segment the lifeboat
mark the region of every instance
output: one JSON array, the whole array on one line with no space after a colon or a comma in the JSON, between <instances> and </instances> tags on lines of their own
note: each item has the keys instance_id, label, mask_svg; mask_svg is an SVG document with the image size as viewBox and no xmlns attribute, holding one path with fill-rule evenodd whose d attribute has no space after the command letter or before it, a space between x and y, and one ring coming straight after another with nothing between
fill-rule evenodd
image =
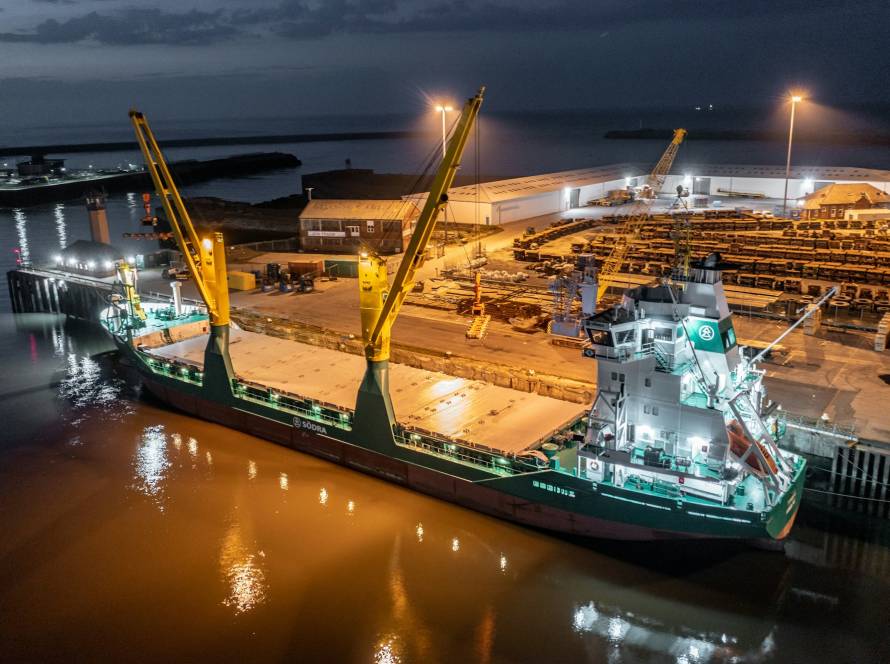
<instances>
[{"instance_id":1,"label":"lifeboat","mask_svg":"<svg viewBox=\"0 0 890 664\"><path fill-rule=\"evenodd\" d=\"M746 435L742 426L737 420L732 420L727 426L727 430L731 451L736 457L741 458L746 454L751 446L755 444L757 445L770 470L774 473L778 473L778 467L774 458L766 446L759 442L755 443ZM763 474L767 471L761 466L761 462L757 455L751 453L745 459L745 463L758 474Z\"/></svg>"}]
</instances>

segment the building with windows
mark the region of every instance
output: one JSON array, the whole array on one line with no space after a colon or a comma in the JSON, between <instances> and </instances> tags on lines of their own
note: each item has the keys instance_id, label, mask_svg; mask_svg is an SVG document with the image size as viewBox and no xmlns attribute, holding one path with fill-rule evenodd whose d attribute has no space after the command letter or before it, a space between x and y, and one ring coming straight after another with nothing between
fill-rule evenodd
<instances>
[{"instance_id":1,"label":"building with windows","mask_svg":"<svg viewBox=\"0 0 890 664\"><path fill-rule=\"evenodd\" d=\"M449 190L449 201L440 221L497 225L583 207L590 201L607 195L609 191L644 185L650 166L622 163L597 167L528 176L455 187ZM765 200L770 205L785 198L785 165L705 164L699 165L680 162L675 164L665 181L660 194L672 197L679 186L689 191L692 198L689 205L730 206L734 200ZM801 198L828 185L852 185L886 194L890 189L890 171L852 167L793 166L789 172L787 195L790 206L805 203ZM421 193L402 197L421 205L427 194ZM619 206L612 213L622 214Z\"/></svg>"},{"instance_id":2,"label":"building with windows","mask_svg":"<svg viewBox=\"0 0 890 664\"><path fill-rule=\"evenodd\" d=\"M300 246L302 250L332 253L357 253L362 247L384 254L400 253L405 249L419 215L419 211L413 200L370 200L316 199L308 202L299 215L299 228Z\"/></svg>"},{"instance_id":3,"label":"building with windows","mask_svg":"<svg viewBox=\"0 0 890 664\"><path fill-rule=\"evenodd\" d=\"M82 274L95 277L109 277L116 274L116 263L123 258L122 252L118 249L109 244L94 241L78 240L69 245L53 258L55 265L69 273Z\"/></svg>"},{"instance_id":4,"label":"building with windows","mask_svg":"<svg viewBox=\"0 0 890 664\"><path fill-rule=\"evenodd\" d=\"M805 219L843 219L849 210L871 210L878 208L890 207L890 194L867 182L841 184L835 183L825 186L804 197L801 216Z\"/></svg>"},{"instance_id":5,"label":"building with windows","mask_svg":"<svg viewBox=\"0 0 890 664\"><path fill-rule=\"evenodd\" d=\"M448 193L448 203L440 220L461 223L477 223L483 225L498 225L580 207L586 205L591 200L604 196L612 189L623 189L635 183L635 178L643 173L641 167L628 164L615 164L606 166L572 170L493 181L451 188ZM427 193L405 195L405 200L414 200L419 205L426 199Z\"/></svg>"}]
</instances>

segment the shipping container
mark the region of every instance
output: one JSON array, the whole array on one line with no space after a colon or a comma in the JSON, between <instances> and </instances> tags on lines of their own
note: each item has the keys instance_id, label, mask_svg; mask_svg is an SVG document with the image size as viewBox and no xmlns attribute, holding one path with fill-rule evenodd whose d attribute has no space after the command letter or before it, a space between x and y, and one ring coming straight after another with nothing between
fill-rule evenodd
<instances>
[{"instance_id":1,"label":"shipping container","mask_svg":"<svg viewBox=\"0 0 890 664\"><path fill-rule=\"evenodd\" d=\"M230 290L244 291L248 290L252 290L256 288L256 277L253 273L237 271L231 271L227 273L227 283Z\"/></svg>"},{"instance_id":2,"label":"shipping container","mask_svg":"<svg viewBox=\"0 0 890 664\"><path fill-rule=\"evenodd\" d=\"M315 273L320 274L325 268L326 261L320 260L303 260L305 261L289 262L288 265L288 271L293 276L298 276L306 274Z\"/></svg>"},{"instance_id":3,"label":"shipping container","mask_svg":"<svg viewBox=\"0 0 890 664\"><path fill-rule=\"evenodd\" d=\"M326 259L324 262L324 270L325 274L331 277L347 277L358 278L358 263L357 259Z\"/></svg>"}]
</instances>

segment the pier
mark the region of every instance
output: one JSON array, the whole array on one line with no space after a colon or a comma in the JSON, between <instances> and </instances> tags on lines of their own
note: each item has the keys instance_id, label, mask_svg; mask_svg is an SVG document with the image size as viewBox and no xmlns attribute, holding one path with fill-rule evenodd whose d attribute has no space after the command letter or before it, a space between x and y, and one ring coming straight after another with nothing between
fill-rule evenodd
<instances>
[{"instance_id":1,"label":"pier","mask_svg":"<svg viewBox=\"0 0 890 664\"><path fill-rule=\"evenodd\" d=\"M74 176L54 178L35 184L16 184L0 181L0 207L21 207L51 202L80 198L94 191L138 191L151 188L152 184L147 171L135 170L100 171ZM243 176L275 170L300 167L301 161L292 154L273 152L236 155L223 158L207 160L186 160L170 164L181 183L194 183L221 177Z\"/></svg>"},{"instance_id":2,"label":"pier","mask_svg":"<svg viewBox=\"0 0 890 664\"><path fill-rule=\"evenodd\" d=\"M43 269L18 269L7 272L7 277L10 299L14 313L52 313L91 322L98 322L101 311L107 304L107 297L111 294L113 286L110 280L102 279Z\"/></svg>"}]
</instances>

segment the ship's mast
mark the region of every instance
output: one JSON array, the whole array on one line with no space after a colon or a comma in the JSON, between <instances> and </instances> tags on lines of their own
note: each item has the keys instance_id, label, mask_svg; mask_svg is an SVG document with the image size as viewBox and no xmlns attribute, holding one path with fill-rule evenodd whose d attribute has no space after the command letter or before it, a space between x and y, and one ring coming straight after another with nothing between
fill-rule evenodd
<instances>
[{"instance_id":1,"label":"ship's mast","mask_svg":"<svg viewBox=\"0 0 890 664\"><path fill-rule=\"evenodd\" d=\"M454 180L467 141L481 106L484 87L465 103L459 120L452 134L413 233L390 286L385 259L372 252L361 252L358 268L362 332L367 368L357 399L355 419L357 428L374 437L392 440L392 426L395 421L388 386L388 363L390 356L391 329L407 294L412 288L426 248L441 212L448 202L448 191Z\"/></svg>"},{"instance_id":2,"label":"ship's mast","mask_svg":"<svg viewBox=\"0 0 890 664\"><path fill-rule=\"evenodd\" d=\"M217 232L208 237L200 238L195 228L166 161L144 114L132 109L129 114L144 160L184 261L207 308L210 320L210 335L205 353L204 372L204 386L230 393L233 374L229 352L229 329L230 317L225 250L222 234Z\"/></svg>"}]
</instances>

